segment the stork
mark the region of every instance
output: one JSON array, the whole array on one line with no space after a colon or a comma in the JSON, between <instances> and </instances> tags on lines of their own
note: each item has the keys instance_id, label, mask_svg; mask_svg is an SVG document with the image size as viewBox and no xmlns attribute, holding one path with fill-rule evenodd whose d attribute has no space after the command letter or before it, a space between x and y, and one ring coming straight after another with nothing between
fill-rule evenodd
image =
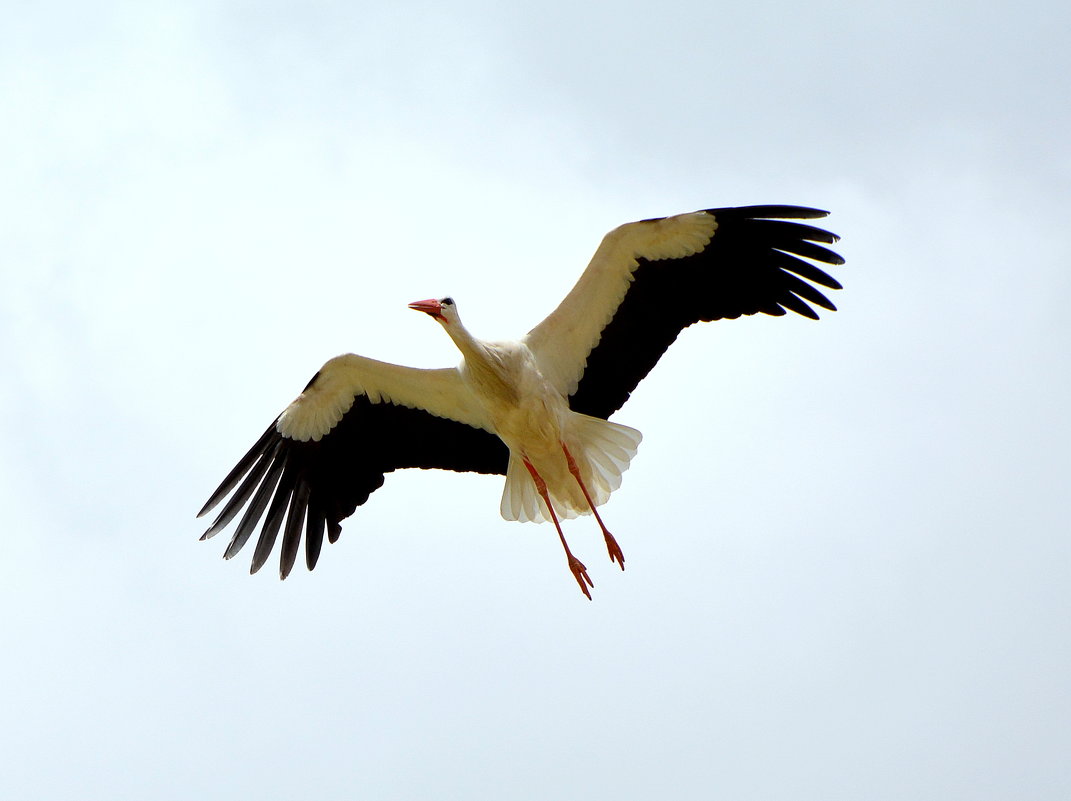
<instances>
[{"instance_id":1,"label":"stork","mask_svg":"<svg viewBox=\"0 0 1071 801\"><path fill-rule=\"evenodd\" d=\"M563 546L569 570L586 597L594 584L584 564L570 551L559 520L592 513L601 531L611 561L624 569L624 554L597 510L619 486L641 440L639 431L609 420L684 328L694 323L761 313L778 317L789 311L818 320L812 305L832 311L836 308L815 286L839 290L842 285L816 265L841 265L844 259L823 245L838 241L836 234L795 220L823 218L827 212L805 207L777 205L711 209L625 224L608 233L574 287L551 314L517 342L490 342L477 339L463 325L452 297L413 302L409 308L428 314L441 326L463 355L458 367L418 370L347 353L326 362L292 403L271 424L205 503L199 518L230 496L201 539L213 537L245 509L223 556L228 559L239 553L263 518L252 560L251 574L263 567L282 531L280 577L285 579L295 565L304 529L305 563L311 571L319 559L325 530L332 544L340 537L342 523L384 483L386 473L405 468L432 468L506 475L499 511L506 520L552 522Z\"/></svg>"}]
</instances>

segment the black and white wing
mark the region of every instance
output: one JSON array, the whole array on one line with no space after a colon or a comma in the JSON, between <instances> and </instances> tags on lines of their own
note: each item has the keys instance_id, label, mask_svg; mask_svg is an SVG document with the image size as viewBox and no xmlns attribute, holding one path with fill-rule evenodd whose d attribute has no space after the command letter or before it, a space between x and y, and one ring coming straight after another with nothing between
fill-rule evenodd
<instances>
[{"instance_id":1,"label":"black and white wing","mask_svg":"<svg viewBox=\"0 0 1071 801\"><path fill-rule=\"evenodd\" d=\"M493 432L455 369L424 370L399 366L347 354L328 361L313 378L299 397L273 422L212 495L197 516L203 516L230 495L202 539L213 537L245 509L224 555L228 560L240 551L263 518L250 572L256 572L267 560L281 531L280 577L285 578L294 566L304 528L306 565L311 571L319 558L325 529L332 544L341 535L340 523L384 483L385 473L404 468L433 468L505 475L509 450Z\"/></svg>"},{"instance_id":2,"label":"black and white wing","mask_svg":"<svg viewBox=\"0 0 1071 801\"><path fill-rule=\"evenodd\" d=\"M569 399L572 410L604 419L620 408L682 330L693 323L755 314L784 315L788 310L815 319L819 318L812 305L835 311L835 307L815 285L839 290L840 284L815 264L842 265L842 257L817 243L835 243L839 237L825 230L791 220L823 218L828 212L796 206L753 206L709 210L625 224L606 235L583 275L556 309L525 338L542 371Z\"/></svg>"}]
</instances>

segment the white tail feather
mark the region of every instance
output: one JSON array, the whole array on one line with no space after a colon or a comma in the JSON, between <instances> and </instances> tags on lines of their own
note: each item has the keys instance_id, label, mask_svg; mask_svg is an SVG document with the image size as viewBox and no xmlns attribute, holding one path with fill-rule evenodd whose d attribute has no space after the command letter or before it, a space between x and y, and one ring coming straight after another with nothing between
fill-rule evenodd
<instances>
[{"instance_id":1,"label":"white tail feather","mask_svg":"<svg viewBox=\"0 0 1071 801\"><path fill-rule=\"evenodd\" d=\"M522 458L511 452L500 507L501 514L504 519L525 522L542 522L546 519L542 513L541 502L535 484L523 462Z\"/></svg>"},{"instance_id":2,"label":"white tail feather","mask_svg":"<svg viewBox=\"0 0 1071 801\"><path fill-rule=\"evenodd\" d=\"M567 420L565 442L578 466L594 505L599 507L608 500L612 492L620 487L623 473L636 453L642 437L640 431L598 418L572 413ZM543 522L549 519L541 498L521 456L511 452L500 508L502 518L524 522ZM591 512L572 474L568 470L564 454L560 450L548 458L533 460L534 466L546 482L555 512L560 519L568 519Z\"/></svg>"}]
</instances>

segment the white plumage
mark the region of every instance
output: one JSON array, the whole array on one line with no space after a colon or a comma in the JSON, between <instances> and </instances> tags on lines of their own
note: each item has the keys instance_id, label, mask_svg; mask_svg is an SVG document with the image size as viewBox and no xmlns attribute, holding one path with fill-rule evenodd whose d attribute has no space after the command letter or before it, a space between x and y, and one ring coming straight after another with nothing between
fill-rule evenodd
<instances>
[{"instance_id":1,"label":"white plumage","mask_svg":"<svg viewBox=\"0 0 1071 801\"><path fill-rule=\"evenodd\" d=\"M810 282L835 289L840 285L811 262L842 264L840 256L814 242L833 243L837 237L824 230L788 220L825 216L825 212L788 205L707 210L624 225L607 234L584 273L556 310L518 342L484 342L464 329L452 298L409 304L437 320L463 355L459 367L424 371L348 354L329 360L225 479L200 512L201 516L234 492L202 538L211 537L245 509L225 556L238 552L264 517L251 570L261 568L282 529L281 577L291 571L304 528L308 568L317 563L325 528L332 543L340 535L340 522L383 483L385 473L408 466L506 474L500 510L508 521L553 521L575 579L589 599L592 582L584 565L570 552L558 520L594 513L612 559L624 569L624 556L596 510L618 488L642 438L638 431L605 419L617 410L683 328L695 322L758 313L782 315L786 309L817 319L808 302L831 310L835 307Z\"/></svg>"}]
</instances>

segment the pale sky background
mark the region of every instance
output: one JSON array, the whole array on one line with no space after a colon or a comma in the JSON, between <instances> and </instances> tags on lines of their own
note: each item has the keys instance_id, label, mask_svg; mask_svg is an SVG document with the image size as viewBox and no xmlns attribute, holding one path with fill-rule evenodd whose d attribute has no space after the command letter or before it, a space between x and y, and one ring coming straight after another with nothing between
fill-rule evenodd
<instances>
[{"instance_id":1,"label":"pale sky background","mask_svg":"<svg viewBox=\"0 0 1071 801\"><path fill-rule=\"evenodd\" d=\"M0 565L0 795L5 799L891 799L1065 799L1071 796L1071 548L1069 544L1071 280L1071 8L1067 3L187 2L7 3L0 32L0 370L0 504L4 511ZM326 358L348 351L425 367L456 363L453 344L407 302L451 293L476 335L519 336L556 305L607 230L626 221L713 206L788 202L827 208L844 257L837 311L820 320L756 318L688 330L615 419L644 431L642 449L604 515L627 555L626 573L611 565L592 519L569 522L566 535L596 582L593 603L579 595L551 527L506 523L497 514L502 479L415 471L391 475L310 573L247 575L250 553L223 562L224 536L203 544L195 513L225 473Z\"/></svg>"}]
</instances>

